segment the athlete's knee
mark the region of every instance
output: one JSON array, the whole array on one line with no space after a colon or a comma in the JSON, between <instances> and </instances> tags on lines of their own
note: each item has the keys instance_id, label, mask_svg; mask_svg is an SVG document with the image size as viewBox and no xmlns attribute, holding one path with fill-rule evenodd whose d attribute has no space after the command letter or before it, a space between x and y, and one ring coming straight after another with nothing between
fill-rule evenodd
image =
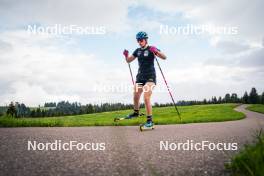
<instances>
[{"instance_id":1,"label":"athlete's knee","mask_svg":"<svg viewBox=\"0 0 264 176\"><path fill-rule=\"evenodd\" d=\"M143 92L146 93L150 93L150 95L153 90L155 86L155 84L150 82L149 82L147 83L146 84L143 88Z\"/></svg>"},{"instance_id":2,"label":"athlete's knee","mask_svg":"<svg viewBox=\"0 0 264 176\"><path fill-rule=\"evenodd\" d=\"M143 91L142 90L143 87L141 83L136 83L134 87L134 91L135 93L139 93Z\"/></svg>"}]
</instances>

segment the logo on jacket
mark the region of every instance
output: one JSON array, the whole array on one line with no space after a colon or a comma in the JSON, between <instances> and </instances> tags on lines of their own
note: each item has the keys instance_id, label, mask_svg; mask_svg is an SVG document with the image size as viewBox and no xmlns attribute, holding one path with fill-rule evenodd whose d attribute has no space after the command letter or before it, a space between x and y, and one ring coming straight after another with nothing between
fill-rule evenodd
<instances>
[{"instance_id":1,"label":"logo on jacket","mask_svg":"<svg viewBox=\"0 0 264 176\"><path fill-rule=\"evenodd\" d=\"M146 51L145 49L144 54L145 57L149 55L149 51L147 49Z\"/></svg>"}]
</instances>

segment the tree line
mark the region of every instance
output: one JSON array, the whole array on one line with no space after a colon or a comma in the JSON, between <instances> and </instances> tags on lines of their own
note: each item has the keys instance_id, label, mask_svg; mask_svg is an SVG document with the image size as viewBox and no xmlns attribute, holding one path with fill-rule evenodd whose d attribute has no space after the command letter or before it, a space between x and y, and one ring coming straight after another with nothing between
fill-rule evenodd
<instances>
[{"instance_id":1,"label":"tree line","mask_svg":"<svg viewBox=\"0 0 264 176\"><path fill-rule=\"evenodd\" d=\"M133 107L132 104L113 103L93 104L95 105L91 104L82 105L79 103L75 102L71 103L67 101L63 101L56 103L56 106L52 106L51 108L48 104L48 106L33 108L26 107L24 103L15 102L14 104L12 101L6 109L6 114L10 116L19 118L20 117L51 117L60 116L75 115L88 114L95 113L112 111L119 110L131 109Z\"/></svg>"},{"instance_id":2,"label":"tree line","mask_svg":"<svg viewBox=\"0 0 264 176\"><path fill-rule=\"evenodd\" d=\"M264 91L263 93L259 95L257 92L256 88L253 87L250 92L249 95L247 91L245 91L244 95L241 97L237 97L239 96L235 93L228 93L223 97L219 96L218 98L215 96L214 96L210 99L209 100L205 99L202 101L180 101L176 103L179 105L197 105L208 104L212 104L231 103L235 103L254 104L264 104Z\"/></svg>"},{"instance_id":3,"label":"tree line","mask_svg":"<svg viewBox=\"0 0 264 176\"><path fill-rule=\"evenodd\" d=\"M21 117L52 117L57 116L76 115L96 113L103 112L123 110L129 109L133 108L133 104L114 103L92 104L81 105L80 103L76 102L71 103L67 101L62 101L57 103L55 102L48 102L44 104L44 107L31 108L27 107L24 103L15 102L15 103L11 102L8 107L0 107L0 115L6 115L18 118ZM234 103L257 104L264 104L264 92L259 95L254 87L253 87L248 95L247 90L242 97L238 97L237 93L228 93L223 97L218 97L214 96L210 99L205 99L201 101L186 101L182 100L177 102L177 106L194 105L213 104L230 103ZM172 106L172 103L155 103L153 107L161 107ZM144 104L141 104L140 107L144 108Z\"/></svg>"}]
</instances>

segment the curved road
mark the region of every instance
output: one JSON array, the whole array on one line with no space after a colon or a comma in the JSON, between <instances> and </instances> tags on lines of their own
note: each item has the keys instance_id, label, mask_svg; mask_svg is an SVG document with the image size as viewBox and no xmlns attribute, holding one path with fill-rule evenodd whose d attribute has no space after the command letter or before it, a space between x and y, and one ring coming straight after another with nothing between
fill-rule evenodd
<instances>
[{"instance_id":1,"label":"curved road","mask_svg":"<svg viewBox=\"0 0 264 176\"><path fill-rule=\"evenodd\" d=\"M156 129L152 131L140 132L136 126L118 127L60 127L44 128L40 127L24 128L0 128L0 169L1 175L186 175L229 175L224 169L224 163L229 162L231 156L238 151L226 151L211 150L207 149L203 151L189 150L160 150L160 141L168 141L170 144L184 142L188 140L192 140L196 143L207 141L215 143L238 143L238 150L246 143L251 141L254 131L264 126L264 115L262 114L245 110L245 104L236 108L236 110L245 113L247 117L243 120L213 123L201 123L189 124L156 126ZM40 151L27 150L28 141L35 141L40 143L51 142L55 140L61 140L62 142L77 141L83 143L105 143L105 151L74 150L68 151L63 150L57 151L48 150Z\"/></svg>"}]
</instances>

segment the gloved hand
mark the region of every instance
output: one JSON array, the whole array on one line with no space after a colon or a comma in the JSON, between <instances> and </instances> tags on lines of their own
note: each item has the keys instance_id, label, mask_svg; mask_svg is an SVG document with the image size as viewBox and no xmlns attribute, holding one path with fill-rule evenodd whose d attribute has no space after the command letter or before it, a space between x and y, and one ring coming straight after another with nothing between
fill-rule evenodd
<instances>
[{"instance_id":1,"label":"gloved hand","mask_svg":"<svg viewBox=\"0 0 264 176\"><path fill-rule=\"evenodd\" d=\"M123 54L125 57L126 59L128 57L129 53L129 51L125 49L123 52Z\"/></svg>"},{"instance_id":2,"label":"gloved hand","mask_svg":"<svg viewBox=\"0 0 264 176\"><path fill-rule=\"evenodd\" d=\"M158 51L158 49L154 46L150 46L150 49L148 49L156 55Z\"/></svg>"}]
</instances>

